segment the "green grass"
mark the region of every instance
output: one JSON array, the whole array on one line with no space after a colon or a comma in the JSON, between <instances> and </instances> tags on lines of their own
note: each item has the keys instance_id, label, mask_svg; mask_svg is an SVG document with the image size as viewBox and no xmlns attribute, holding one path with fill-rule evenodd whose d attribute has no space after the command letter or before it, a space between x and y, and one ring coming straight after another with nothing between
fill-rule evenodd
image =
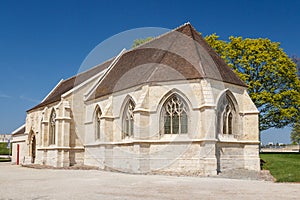
<instances>
[{"instance_id":1,"label":"green grass","mask_svg":"<svg viewBox=\"0 0 300 200\"><path fill-rule=\"evenodd\" d=\"M7 143L5 142L0 142L0 155L9 155L9 149L7 149Z\"/></svg>"},{"instance_id":2,"label":"green grass","mask_svg":"<svg viewBox=\"0 0 300 200\"><path fill-rule=\"evenodd\" d=\"M9 158L0 158L0 162L10 162L12 160Z\"/></svg>"},{"instance_id":3,"label":"green grass","mask_svg":"<svg viewBox=\"0 0 300 200\"><path fill-rule=\"evenodd\" d=\"M265 161L262 168L270 171L271 174L275 177L277 182L300 182L300 154L298 153L264 153L260 154L261 159Z\"/></svg>"}]
</instances>

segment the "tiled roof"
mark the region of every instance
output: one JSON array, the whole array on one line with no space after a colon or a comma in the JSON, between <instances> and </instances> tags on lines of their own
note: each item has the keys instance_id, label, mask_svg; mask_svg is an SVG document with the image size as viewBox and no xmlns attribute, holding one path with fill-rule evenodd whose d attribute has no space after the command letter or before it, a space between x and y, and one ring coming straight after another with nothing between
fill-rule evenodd
<instances>
[{"instance_id":1,"label":"tiled roof","mask_svg":"<svg viewBox=\"0 0 300 200\"><path fill-rule=\"evenodd\" d=\"M188 23L174 30L160 36L142 45L128 51L124 53L100 82L94 93L89 95L89 100L111 94L111 93L147 83L154 83L178 80L187 80L208 78L225 82L241 86L247 87L217 53L211 48L200 34ZM54 89L45 100L28 111L43 107L60 100L62 95L81 83L98 73L109 67L113 60L112 59L92 69L64 81Z\"/></svg>"},{"instance_id":2,"label":"tiled roof","mask_svg":"<svg viewBox=\"0 0 300 200\"><path fill-rule=\"evenodd\" d=\"M149 42L125 53L122 56L99 85L94 94L90 95L89 100L103 96L142 84L147 83L161 82L175 80L186 80L208 78L247 87L217 53L211 48L200 34L188 23Z\"/></svg>"},{"instance_id":3,"label":"tiled roof","mask_svg":"<svg viewBox=\"0 0 300 200\"><path fill-rule=\"evenodd\" d=\"M113 60L114 59L111 59L85 72L79 74L61 82L48 96L46 99L39 104L27 111L29 111L43 107L50 104L61 100L61 95L69 91L78 85L82 83L98 73L102 71L108 67Z\"/></svg>"}]
</instances>

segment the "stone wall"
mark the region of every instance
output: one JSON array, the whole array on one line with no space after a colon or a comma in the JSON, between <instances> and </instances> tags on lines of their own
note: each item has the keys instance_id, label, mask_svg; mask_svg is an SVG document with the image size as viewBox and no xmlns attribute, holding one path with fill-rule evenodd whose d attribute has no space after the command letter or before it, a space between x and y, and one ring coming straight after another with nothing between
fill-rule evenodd
<instances>
[{"instance_id":1,"label":"stone wall","mask_svg":"<svg viewBox=\"0 0 300 200\"><path fill-rule=\"evenodd\" d=\"M87 102L84 101L85 96L96 83L92 81L71 92L64 94L61 101L44 108L28 113L26 123L27 143L27 163L30 159L30 135L35 135L37 139L37 151L35 163L50 165L60 167L79 164L97 166L102 169L110 169L134 173L143 173L155 171L168 172L196 173L206 175L212 175L228 169L242 169L259 170L258 141L258 112L246 91L243 87L211 80L194 80L190 81L178 81L149 85L138 86ZM188 133L180 135L162 134L161 110L164 103L173 93L180 96L187 105L188 113ZM236 102L237 117L234 135L224 135L217 132L216 120L219 98L229 91ZM123 120L123 111L130 98L135 103L134 116L134 136L130 138L122 138ZM49 116L53 108L57 112L56 125L56 136L57 140L55 145L49 145ZM95 138L95 110L98 106L101 110L100 127L100 139Z\"/></svg>"},{"instance_id":2,"label":"stone wall","mask_svg":"<svg viewBox=\"0 0 300 200\"><path fill-rule=\"evenodd\" d=\"M94 146L87 146L86 149L85 165L97 166L102 169L106 169L132 173L166 172L192 173L203 174L201 175L207 174L216 173L215 160L212 164L212 169L204 168L208 161L206 158L212 157L209 155L201 155L204 151L205 146L203 141L195 141L173 142L172 141L158 142L153 141L151 142L134 142L111 145L105 144Z\"/></svg>"},{"instance_id":3,"label":"stone wall","mask_svg":"<svg viewBox=\"0 0 300 200\"><path fill-rule=\"evenodd\" d=\"M229 169L242 169L259 170L258 141L258 112L246 91L243 87L233 85L210 80L202 80L198 81L185 81L149 86L144 86L133 88L129 90L116 93L112 96L106 97L86 103L85 140L85 164L98 166L103 169L107 168L125 172L142 173L150 171L191 172L195 172L206 175L211 174L216 174L217 170L223 171ZM184 99L188 106L189 111L188 134L179 136L161 135L161 128L160 113L163 103L170 95L176 93ZM237 120L234 135L220 135L216 134L216 114L217 104L221 95L229 89L237 105ZM134 138L121 139L122 131L122 112L126 103L130 98L135 102L136 106L134 112L135 117ZM94 112L96 107L100 108L103 114L101 124L101 136L99 140L95 140Z\"/></svg>"}]
</instances>

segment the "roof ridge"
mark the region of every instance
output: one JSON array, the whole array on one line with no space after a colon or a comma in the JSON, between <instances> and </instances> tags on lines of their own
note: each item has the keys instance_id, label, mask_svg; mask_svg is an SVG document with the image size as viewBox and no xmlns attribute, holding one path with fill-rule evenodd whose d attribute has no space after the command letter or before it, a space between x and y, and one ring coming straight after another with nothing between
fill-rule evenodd
<instances>
[{"instance_id":1,"label":"roof ridge","mask_svg":"<svg viewBox=\"0 0 300 200\"><path fill-rule=\"evenodd\" d=\"M165 33L161 34L146 42L133 48L127 50L123 53L127 53L138 48L147 44L155 40L159 39L164 36L172 32L176 31L181 28L185 26L190 25L196 32L196 29L191 25L192 24L188 21L183 24L173 29L168 29L170 30ZM118 55L112 57L107 60L103 61L103 62L92 67L85 71L81 72L80 73L69 78L63 81L67 81L67 80L84 73L93 69L105 63L110 61L111 60L116 59L114 58L118 56ZM125 49L121 50L122 51Z\"/></svg>"},{"instance_id":2,"label":"roof ridge","mask_svg":"<svg viewBox=\"0 0 300 200\"><path fill-rule=\"evenodd\" d=\"M148 80L150 80L153 75L158 69L158 67L157 67L154 69L153 70L147 79ZM157 63L161 64L161 63L164 59L167 54L167 52L165 52L162 56L159 62ZM173 42L169 45L169 49L172 45L173 46L175 41L171 41Z\"/></svg>"},{"instance_id":3,"label":"roof ridge","mask_svg":"<svg viewBox=\"0 0 300 200\"><path fill-rule=\"evenodd\" d=\"M136 49L149 43L155 40L159 39L164 36L172 32L176 31L181 28L185 26L189 25L196 31L194 27L193 27L189 21L173 29L168 29L170 30L165 33L161 34L148 41L133 48L129 49L124 52L125 53L131 52L131 51ZM108 62L118 56L118 55L112 57L107 60L103 61L103 62L92 67L82 72L80 72L80 73L69 78L64 80L64 81L68 81L67 80L84 73L93 69L107 62ZM166 27L165 29L167 29Z\"/></svg>"},{"instance_id":4,"label":"roof ridge","mask_svg":"<svg viewBox=\"0 0 300 200\"><path fill-rule=\"evenodd\" d=\"M152 37L154 38L141 44L128 50L126 53L130 52L137 49L138 48L139 48L146 45L147 44L154 41L155 40L157 40L166 35L175 31L176 31L181 28L188 25L191 25L190 22L187 22L173 29L168 29L170 30L166 32L155 37ZM167 29L166 27L165 29Z\"/></svg>"},{"instance_id":5,"label":"roof ridge","mask_svg":"<svg viewBox=\"0 0 300 200\"><path fill-rule=\"evenodd\" d=\"M205 39L200 32L198 32L190 23L189 25L191 29L191 35L193 40L200 44L201 42L197 40L201 40L203 41L202 44L203 46L211 56L214 56L214 58L212 57L212 60L215 64L215 66L219 66L220 64L216 62L221 62L221 64L223 67L227 68L234 73L231 73L239 80L240 84L247 87L247 86L239 77L233 70L232 68L228 66L224 59L222 59L220 55L216 52L212 46L208 44L208 43ZM206 73L206 69L202 67L202 65L200 66L204 69L203 70L204 75L208 75ZM201 57L198 51L197 46L196 49L199 55L200 60L201 58ZM223 78L221 74L219 75ZM195 37L199 37L198 39ZM225 82L227 81L222 80Z\"/></svg>"},{"instance_id":6,"label":"roof ridge","mask_svg":"<svg viewBox=\"0 0 300 200\"><path fill-rule=\"evenodd\" d=\"M124 51L116 63L113 62L119 56L115 56L87 70L77 74L65 80L60 84L60 88L57 92L42 103L27 111L27 112L39 107L59 100L63 94L74 89L75 85L78 86L86 80L99 73L104 72L104 76L101 78L100 83L95 90L95 96L100 96L111 92L116 83L116 76L121 78L120 73L126 73L126 70L130 70L134 66L138 64L148 64L144 62L160 63L168 65L184 74L185 79L204 78L217 78L213 76L217 73L221 75L217 80L243 86L246 86L226 63L206 41L204 37L192 26L190 22L187 22L154 38L153 39L131 49ZM177 46L173 47L180 50L187 58L181 58L181 56L177 54L173 55L161 54L165 51L168 51L168 49L161 51L163 49L155 48L151 48L151 44L158 45L170 44L168 43L173 41L171 40L178 41ZM194 44L184 42L180 42L179 37L177 38L176 34L181 34L193 40ZM196 71L196 65L193 66L188 60L193 59L194 64L200 61L200 66L201 71ZM162 75L157 77L152 81L158 81L171 80L172 77L167 79ZM120 88L135 86L136 81L128 81L128 82ZM156 73L161 72L155 68L149 75L148 80ZM180 80L174 73L173 78ZM103 85L101 92L97 88ZM200 45L201 49L196 49L198 44ZM134 79L142 78L137 75ZM179 64L185 67L178 68ZM160 69L164 72L168 70L165 69ZM78 84L75 83L77 78L78 76ZM112 79L105 81L109 77ZM88 94L87 98L89 98L91 94ZM111 68L109 67L112 65L116 65ZM136 59L138 55L140 59ZM215 67L210 67L211 64ZM111 73L112 70L116 73ZM203 60L201 56L203 53ZM166 40L166 42L160 43Z\"/></svg>"}]
</instances>

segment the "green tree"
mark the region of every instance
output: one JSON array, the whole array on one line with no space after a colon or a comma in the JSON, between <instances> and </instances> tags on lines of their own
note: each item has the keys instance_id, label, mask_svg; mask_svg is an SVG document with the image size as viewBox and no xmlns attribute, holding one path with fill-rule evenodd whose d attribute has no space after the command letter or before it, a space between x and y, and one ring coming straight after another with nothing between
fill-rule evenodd
<instances>
[{"instance_id":1,"label":"green tree","mask_svg":"<svg viewBox=\"0 0 300 200\"><path fill-rule=\"evenodd\" d=\"M205 39L225 61L248 86L248 93L260 112L260 130L266 130L273 127L276 128L282 128L288 125L292 125L300 119L300 82L297 78L296 69L296 64L287 55L280 46L280 43L276 42L272 42L268 39L261 39L263 38L254 39L238 37L230 37L228 41L220 40L216 33L205 37ZM151 37L144 39L138 39L134 41L133 47L137 46L152 39Z\"/></svg>"},{"instance_id":2,"label":"green tree","mask_svg":"<svg viewBox=\"0 0 300 200\"><path fill-rule=\"evenodd\" d=\"M292 56L291 59L292 57L293 62L295 62L297 67L297 72L299 80L300 78L300 58L296 56Z\"/></svg>"},{"instance_id":3,"label":"green tree","mask_svg":"<svg viewBox=\"0 0 300 200\"><path fill-rule=\"evenodd\" d=\"M259 38L255 39L236 37L231 36L228 41L219 40L219 38L215 33L206 37L206 40L236 73L248 86L248 92L260 112L260 130L265 130L272 127L281 128L287 125L291 125L298 121L300 110L300 83L296 74L296 65L287 55L280 46L279 42L272 42L268 39Z\"/></svg>"},{"instance_id":4,"label":"green tree","mask_svg":"<svg viewBox=\"0 0 300 200\"><path fill-rule=\"evenodd\" d=\"M300 142L300 124L298 123L296 123L293 127L292 131L291 132L290 137L292 144L299 144Z\"/></svg>"},{"instance_id":5,"label":"green tree","mask_svg":"<svg viewBox=\"0 0 300 200\"><path fill-rule=\"evenodd\" d=\"M134 40L132 47L133 48L138 46L153 39L153 37L149 37L145 38L139 39Z\"/></svg>"}]
</instances>

